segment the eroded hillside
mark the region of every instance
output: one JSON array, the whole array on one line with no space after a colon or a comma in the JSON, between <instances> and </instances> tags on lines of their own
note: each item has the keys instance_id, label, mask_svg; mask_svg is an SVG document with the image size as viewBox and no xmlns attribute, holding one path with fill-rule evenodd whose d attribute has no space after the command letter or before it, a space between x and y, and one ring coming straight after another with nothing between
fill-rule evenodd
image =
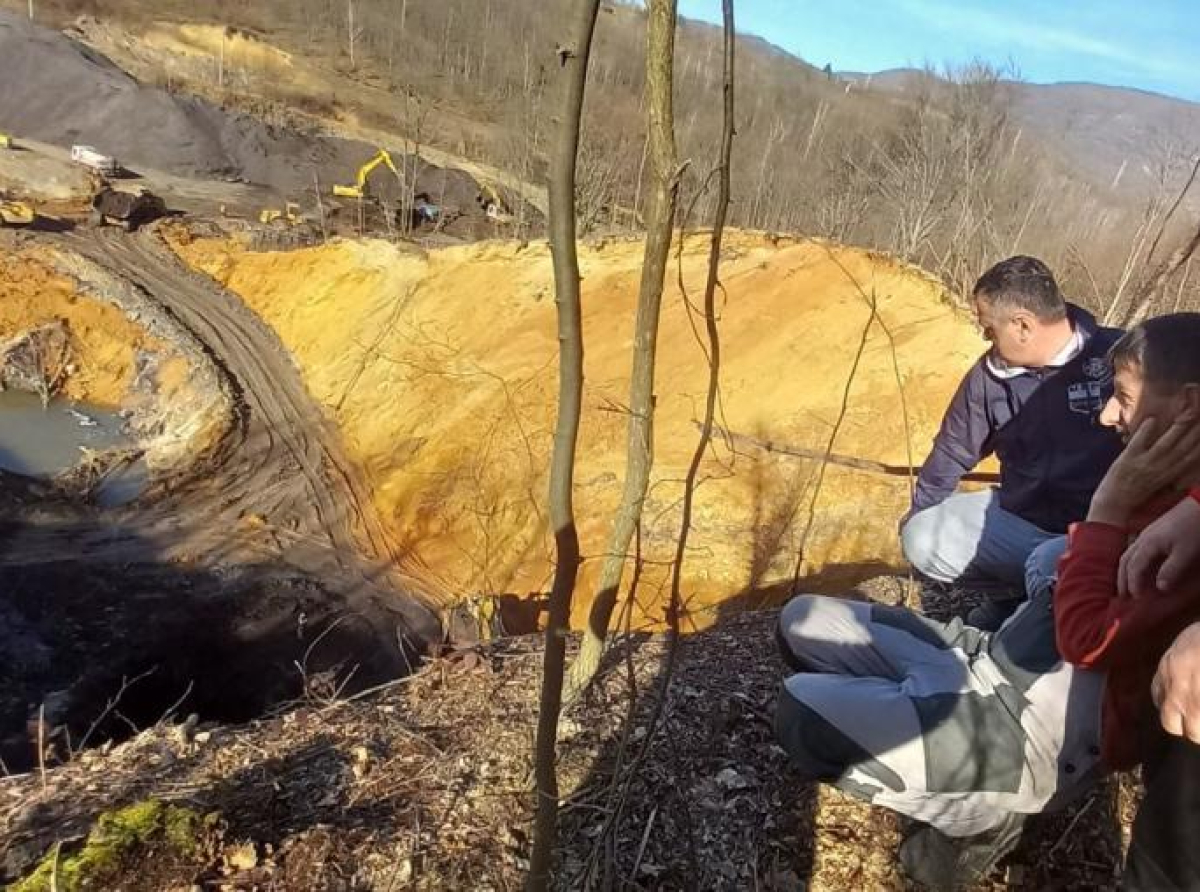
<instances>
[{"instance_id":1,"label":"eroded hillside","mask_svg":"<svg viewBox=\"0 0 1200 892\"><path fill-rule=\"evenodd\" d=\"M368 472L382 516L409 550L462 594L531 596L548 586L550 559L544 504L556 381L555 313L548 248L542 243L492 243L427 252L380 242L341 242L288 254L249 252L225 240L180 243L181 255L236 293L279 332L316 400L337 420L350 452ZM790 583L811 512L813 519L801 569L806 587L826 589L853 582L898 562L894 529L908 499L908 479L834 466L820 476L820 462L758 448L755 440L821 455L825 450L902 468L923 457L956 381L982 348L971 324L930 277L882 256L822 242L737 233L728 241L723 264L721 425L739 436L718 442L703 467L685 583L690 623L707 625L721 602L764 603ZM629 355L641 251L638 241L616 241L588 246L582 252L586 385L579 457L577 508L585 556L583 588L596 576L623 473ZM706 377L705 360L676 280L676 265L692 300L700 293L708 239L692 236L672 266L660 337L656 461L641 543L646 564L635 622L662 620L660 592L678 527L681 482L694 442Z\"/></svg>"}]
</instances>

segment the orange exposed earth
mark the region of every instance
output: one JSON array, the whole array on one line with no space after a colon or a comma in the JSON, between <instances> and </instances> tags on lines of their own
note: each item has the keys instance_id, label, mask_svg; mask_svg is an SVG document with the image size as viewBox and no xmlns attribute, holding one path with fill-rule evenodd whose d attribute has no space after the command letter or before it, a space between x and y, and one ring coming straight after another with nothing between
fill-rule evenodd
<instances>
[{"instance_id":1,"label":"orange exposed earth","mask_svg":"<svg viewBox=\"0 0 1200 892\"><path fill-rule=\"evenodd\" d=\"M68 398L110 408L120 407L132 384L137 350L161 350L163 346L115 306L82 293L75 283L54 271L46 258L36 251L6 254L0 270L0 342L48 322L64 321L71 335L76 369L65 381L62 389Z\"/></svg>"},{"instance_id":2,"label":"orange exposed earth","mask_svg":"<svg viewBox=\"0 0 1200 892\"><path fill-rule=\"evenodd\" d=\"M277 330L297 361L312 396L336 419L351 454L367 469L379 509L399 543L463 595L508 593L523 598L548 589L553 557L545 504L557 384L557 344L550 255L545 243L488 243L423 252L380 241L342 241L290 253L253 253L225 241L203 240L177 246L184 258L234 291ZM733 232L723 256L721 425L750 438L823 453L831 444L834 453L901 466L923 459L952 390L984 346L967 317L932 277L887 257L823 242ZM830 465L818 487L820 462L768 451L742 439L716 442L702 468L683 586L689 623L707 626L727 604L754 605L781 597L791 580L811 508L813 521L801 564L802 587L829 590L899 564L895 528L908 500L908 479ZM621 489L632 327L642 255L640 241L612 241L582 249L586 385L574 501L585 559L574 619L582 621ZM691 235L671 265L659 341L655 462L641 543L645 564L632 625L661 623L667 571L680 521L681 484L697 435L707 374L705 357L676 282L678 267L692 302L700 302L708 239Z\"/></svg>"}]
</instances>

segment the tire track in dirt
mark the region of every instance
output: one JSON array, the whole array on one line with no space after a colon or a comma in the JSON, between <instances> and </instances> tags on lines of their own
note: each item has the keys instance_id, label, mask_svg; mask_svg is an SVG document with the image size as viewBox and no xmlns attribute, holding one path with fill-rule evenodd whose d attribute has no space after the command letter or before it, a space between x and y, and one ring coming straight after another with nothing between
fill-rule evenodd
<instances>
[{"instance_id":1,"label":"tire track in dirt","mask_svg":"<svg viewBox=\"0 0 1200 892\"><path fill-rule=\"evenodd\" d=\"M308 394L293 361L274 332L238 298L211 279L186 267L153 231L131 235L115 230L90 230L55 237L55 246L86 258L145 293L197 337L230 380L242 414L213 469L149 505L123 512L121 519L152 541L167 542L193 556L234 554L245 546L242 538L273 542L286 562L321 579L331 589L342 592L351 604L363 596L428 628L435 611L449 600L449 592L433 575L398 552L376 512L366 480L343 451L337 431ZM83 536L80 556L101 559L106 551L104 532ZM255 514L265 520L267 533L247 531L246 518ZM111 557L128 560L128 544L115 540Z\"/></svg>"},{"instance_id":2,"label":"tire track in dirt","mask_svg":"<svg viewBox=\"0 0 1200 892\"><path fill-rule=\"evenodd\" d=\"M295 376L261 324L235 302L236 298L188 273L183 266L153 244L153 236L123 237L111 231L69 240L72 248L145 290L169 310L207 346L236 383L249 415L243 442L234 453L234 462L241 467L224 469L227 496L238 492L242 512L254 510L261 500L260 492L270 491L279 481L273 475L278 471L299 471L278 507L313 534L327 538L339 567L347 570L347 556L356 553L356 543L320 466L325 431Z\"/></svg>"}]
</instances>

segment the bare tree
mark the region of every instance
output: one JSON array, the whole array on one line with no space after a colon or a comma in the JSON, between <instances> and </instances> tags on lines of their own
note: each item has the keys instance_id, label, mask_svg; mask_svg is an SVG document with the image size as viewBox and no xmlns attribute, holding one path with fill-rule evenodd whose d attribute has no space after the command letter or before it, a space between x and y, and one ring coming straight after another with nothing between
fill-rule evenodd
<instances>
[{"instance_id":1,"label":"bare tree","mask_svg":"<svg viewBox=\"0 0 1200 892\"><path fill-rule=\"evenodd\" d=\"M1146 318L1150 313L1156 298L1170 278L1188 263L1200 245L1200 224L1194 233L1170 256L1149 271L1137 293L1132 297L1130 309L1123 321L1126 326L1134 325ZM1150 263L1172 218L1183 202L1200 172L1200 154L1196 154L1190 173L1175 199L1161 220L1158 231L1146 254L1146 263Z\"/></svg>"},{"instance_id":2,"label":"bare tree","mask_svg":"<svg viewBox=\"0 0 1200 892\"><path fill-rule=\"evenodd\" d=\"M1171 275L1190 259L1194 246L1189 249L1186 244L1170 258L1149 271L1145 271L1130 300L1129 309L1122 314L1126 289L1134 283L1136 271L1140 268L1149 267L1169 225L1193 186L1200 171L1200 154L1194 155L1190 172L1174 199L1168 206L1167 198L1174 160L1168 153L1159 164L1157 190L1146 206L1145 212L1131 238L1115 289L1102 319L1105 325L1122 324L1134 324L1148 314L1154 298ZM1156 233L1152 239L1150 232L1156 229Z\"/></svg>"},{"instance_id":3,"label":"bare tree","mask_svg":"<svg viewBox=\"0 0 1200 892\"><path fill-rule=\"evenodd\" d=\"M565 650L571 604L580 560L579 542L573 512L573 477L581 408L583 377L583 345L580 302L580 277L576 244L575 175L588 65L600 0L581 0L575 4L568 39L555 48L555 64L562 91L558 132L552 151L549 185L550 203L550 238L554 265L560 358L558 410L550 477L549 513L555 539L556 563L550 599L537 730L534 753L537 803L528 887L531 892L547 889L557 833L558 789L556 762L556 746L565 664Z\"/></svg>"},{"instance_id":4,"label":"bare tree","mask_svg":"<svg viewBox=\"0 0 1200 892\"><path fill-rule=\"evenodd\" d=\"M723 90L725 110L718 165L713 174L719 174L719 193L716 200L703 307L707 342L695 333L706 355L709 370L704 423L685 478L681 521L670 579L669 633L666 658L658 682L649 721L635 720L641 705L632 665L627 656L630 689L627 703L626 732L617 749L608 798L596 823L593 846L584 877L576 877L577 884L589 888L613 888L616 876L637 876L657 808L640 834L642 840L630 871L616 864L616 852L621 843L622 820L634 782L659 738L656 730L663 719L679 650L683 562L689 536L692 507L700 466L710 445L718 397L720 365L720 347L717 324L716 298L722 241L730 194L730 163L734 130L734 37L733 0L722 0L725 33ZM680 238L677 251L677 275L684 306L694 327L694 309L684 285L682 258L684 243ZM679 844L690 851L693 871L697 861L697 841L689 818L685 818L686 837ZM624 759L632 740L629 733L636 724L642 740L629 763ZM631 584L635 588L641 569L639 528ZM685 889L698 886L694 871L683 881ZM684 229L696 203L690 204L681 224ZM599 877L593 872L603 857L604 862ZM631 604L627 604L623 615L628 623Z\"/></svg>"},{"instance_id":5,"label":"bare tree","mask_svg":"<svg viewBox=\"0 0 1200 892\"><path fill-rule=\"evenodd\" d=\"M646 60L648 96L648 151L651 169L651 185L646 214L647 230L635 325L630 393L625 481L580 652L572 666L566 694L568 702L586 687L598 669L634 531L640 522L653 462L653 433L655 364L661 302L677 203L679 176L674 134L673 82L676 0L650 0Z\"/></svg>"},{"instance_id":6,"label":"bare tree","mask_svg":"<svg viewBox=\"0 0 1200 892\"><path fill-rule=\"evenodd\" d=\"M355 11L354 0L347 0L347 22L348 44L349 59L351 68L356 68L356 42L359 35L359 28L355 20Z\"/></svg>"},{"instance_id":7,"label":"bare tree","mask_svg":"<svg viewBox=\"0 0 1200 892\"><path fill-rule=\"evenodd\" d=\"M1139 292L1133 299L1133 305L1125 321L1126 326L1134 325L1144 320L1150 313L1157 297L1171 277L1191 261L1192 257L1200 246L1200 224L1194 233L1168 258L1158 265L1148 277ZM1177 296L1175 303L1177 309L1182 300ZM1180 284L1181 294L1185 283Z\"/></svg>"},{"instance_id":8,"label":"bare tree","mask_svg":"<svg viewBox=\"0 0 1200 892\"><path fill-rule=\"evenodd\" d=\"M734 135L735 105L735 30L733 0L722 0L724 35L723 125L719 164L719 183L717 203L711 239L703 308L707 339L709 377L706 393L705 412L700 435L685 478L680 532L677 539L671 584L670 607L672 629L677 635L681 596L680 586L690 527L694 496L700 464L710 444L714 427L720 374L720 341L717 323L716 292L718 287L721 246L730 201L732 148Z\"/></svg>"}]
</instances>

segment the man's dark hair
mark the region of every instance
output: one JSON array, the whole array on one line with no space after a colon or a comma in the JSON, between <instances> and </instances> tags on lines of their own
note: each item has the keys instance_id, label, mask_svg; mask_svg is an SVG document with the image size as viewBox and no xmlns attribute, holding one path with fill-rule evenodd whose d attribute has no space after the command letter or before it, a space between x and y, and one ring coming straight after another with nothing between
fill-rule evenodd
<instances>
[{"instance_id":1,"label":"man's dark hair","mask_svg":"<svg viewBox=\"0 0 1200 892\"><path fill-rule=\"evenodd\" d=\"M1184 312L1164 315L1143 321L1127 332L1109 351L1109 358L1114 368L1135 368L1145 381L1162 389L1173 390L1188 384L1200 384L1200 313Z\"/></svg>"},{"instance_id":2,"label":"man's dark hair","mask_svg":"<svg viewBox=\"0 0 1200 892\"><path fill-rule=\"evenodd\" d=\"M1033 257L1018 255L997 263L979 278L974 288L974 294L989 304L1008 311L1023 310L1030 312L1042 322L1051 323L1066 319L1067 312L1066 303L1050 270L1043 262Z\"/></svg>"}]
</instances>

